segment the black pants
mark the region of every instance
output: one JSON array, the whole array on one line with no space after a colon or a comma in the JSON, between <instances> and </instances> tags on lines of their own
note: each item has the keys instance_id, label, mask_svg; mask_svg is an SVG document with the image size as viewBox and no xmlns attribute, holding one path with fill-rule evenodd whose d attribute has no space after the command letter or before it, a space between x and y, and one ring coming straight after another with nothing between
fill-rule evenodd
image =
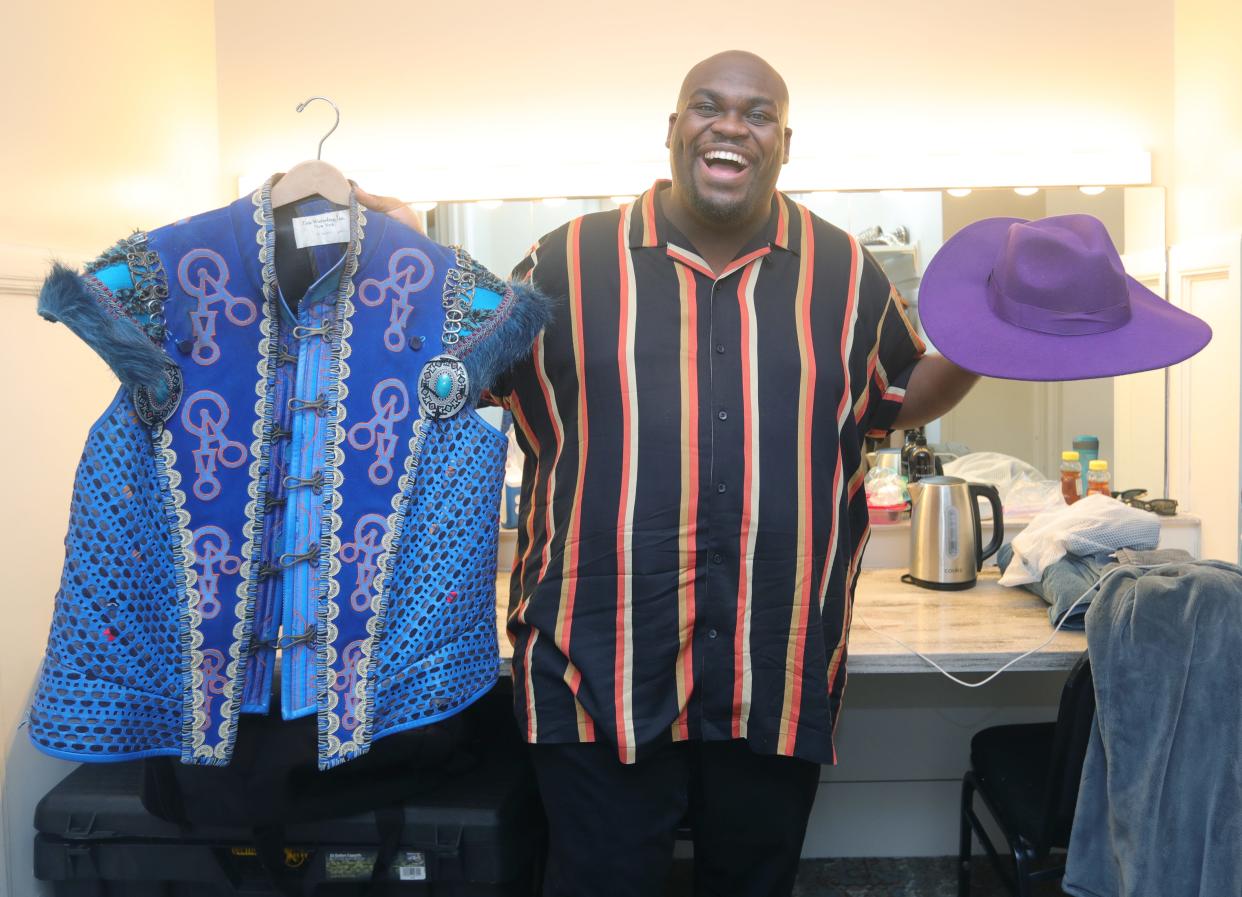
<instances>
[{"instance_id":1,"label":"black pants","mask_svg":"<svg viewBox=\"0 0 1242 897\"><path fill-rule=\"evenodd\" d=\"M743 741L675 743L632 765L621 764L611 744L533 745L531 752L549 824L550 845L543 897L661 897L670 868L676 829L686 821L693 831L695 897L787 897L791 893L808 820L817 789L820 766L803 760L754 754Z\"/></svg>"}]
</instances>

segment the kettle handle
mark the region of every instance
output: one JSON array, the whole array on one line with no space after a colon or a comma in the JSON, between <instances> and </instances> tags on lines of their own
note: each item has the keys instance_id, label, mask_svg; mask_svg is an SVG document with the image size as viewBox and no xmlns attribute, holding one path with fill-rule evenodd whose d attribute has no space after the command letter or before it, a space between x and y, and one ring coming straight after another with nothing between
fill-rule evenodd
<instances>
[{"instance_id":1,"label":"kettle handle","mask_svg":"<svg viewBox=\"0 0 1242 897\"><path fill-rule=\"evenodd\" d=\"M982 569L983 562L997 552L1003 541L1004 534L1002 506L998 490L994 485L970 483L968 487L970 492L975 533L976 559L976 573ZM987 498L993 510L993 536L987 547L982 547L981 525L977 499L979 495Z\"/></svg>"}]
</instances>

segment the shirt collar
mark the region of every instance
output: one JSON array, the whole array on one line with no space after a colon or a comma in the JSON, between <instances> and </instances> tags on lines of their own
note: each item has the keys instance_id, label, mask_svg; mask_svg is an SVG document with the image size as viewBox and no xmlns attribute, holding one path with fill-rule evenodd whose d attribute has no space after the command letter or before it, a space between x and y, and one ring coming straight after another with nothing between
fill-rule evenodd
<instances>
[{"instance_id":1,"label":"shirt collar","mask_svg":"<svg viewBox=\"0 0 1242 897\"><path fill-rule=\"evenodd\" d=\"M689 247L689 242L672 225L665 216L657 199L658 193L671 187L671 181L662 179L656 181L652 186L635 200L629 232L629 245L631 249L667 246L671 234L674 243ZM762 245L782 249L797 255L797 250L790 239L791 221L795 214L796 205L787 195L775 190L771 202L771 210L767 220L756 236L738 255L745 255Z\"/></svg>"}]
</instances>

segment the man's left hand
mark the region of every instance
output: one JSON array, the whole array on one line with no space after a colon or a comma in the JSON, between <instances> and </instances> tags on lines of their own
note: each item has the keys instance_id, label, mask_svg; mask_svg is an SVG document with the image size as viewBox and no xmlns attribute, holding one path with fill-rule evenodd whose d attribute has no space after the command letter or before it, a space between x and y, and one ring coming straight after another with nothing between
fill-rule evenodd
<instances>
[{"instance_id":1,"label":"man's left hand","mask_svg":"<svg viewBox=\"0 0 1242 897\"><path fill-rule=\"evenodd\" d=\"M360 187L355 187L355 192L359 202L367 209L385 214L413 229L425 234L425 227L419 214L403 201L395 197L371 195Z\"/></svg>"}]
</instances>

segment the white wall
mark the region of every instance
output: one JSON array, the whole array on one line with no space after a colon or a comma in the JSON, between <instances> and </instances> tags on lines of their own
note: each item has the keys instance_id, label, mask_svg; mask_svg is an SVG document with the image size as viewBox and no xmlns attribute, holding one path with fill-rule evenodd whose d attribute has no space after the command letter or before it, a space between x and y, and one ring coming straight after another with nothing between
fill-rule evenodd
<instances>
[{"instance_id":1,"label":"white wall","mask_svg":"<svg viewBox=\"0 0 1242 897\"><path fill-rule=\"evenodd\" d=\"M0 81L3 85L5 140L0 142L0 158L6 178L6 201L0 212L0 243L28 245L42 249L97 251L139 226L154 226L214 204L218 192L216 96L212 7L210 0L181 0L173 4L132 0L51 0L39 3L6 3L0 28Z\"/></svg>"},{"instance_id":2,"label":"white wall","mask_svg":"<svg viewBox=\"0 0 1242 897\"><path fill-rule=\"evenodd\" d=\"M1170 235L1173 246L1201 239L1214 240L1222 234L1242 230L1242 53L1238 53L1242 30L1242 5L1233 0L1177 0L1174 37L1175 66L1174 77L1175 98L1174 133L1176 155L1171 173L1173 182Z\"/></svg>"}]
</instances>

